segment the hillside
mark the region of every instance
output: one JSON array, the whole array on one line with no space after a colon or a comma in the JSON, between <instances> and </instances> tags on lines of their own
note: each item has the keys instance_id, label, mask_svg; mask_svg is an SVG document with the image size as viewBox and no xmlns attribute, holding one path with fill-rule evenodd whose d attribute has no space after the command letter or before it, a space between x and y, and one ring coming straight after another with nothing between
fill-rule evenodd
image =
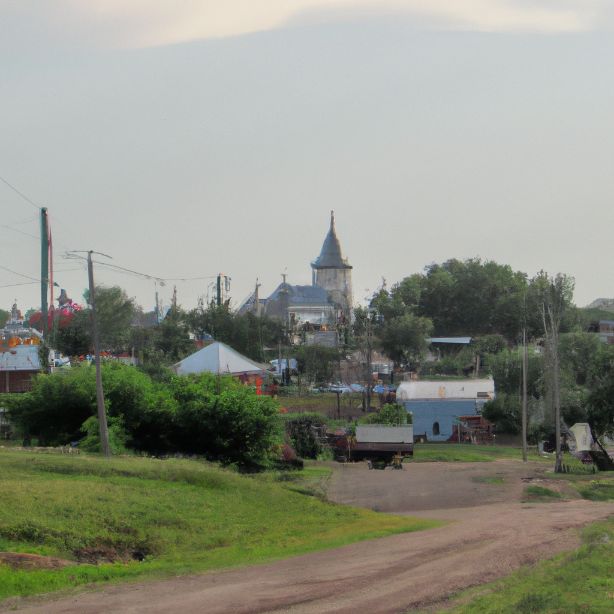
<instances>
[{"instance_id":1,"label":"hillside","mask_svg":"<svg viewBox=\"0 0 614 614\"><path fill-rule=\"evenodd\" d=\"M31 553L59 559L27 557L0 557L0 597L34 594L87 583L155 575L179 574L255 563L396 533L433 527L433 522L406 517L390 516L324 502L317 497L300 494L292 474L270 474L248 478L200 461L180 460L162 460L128 457L105 460L99 457L33 453L0 449L0 553ZM33 565L33 559L39 562L32 568L23 570L23 564ZM320 469L307 469L307 479Z\"/></svg>"}]
</instances>

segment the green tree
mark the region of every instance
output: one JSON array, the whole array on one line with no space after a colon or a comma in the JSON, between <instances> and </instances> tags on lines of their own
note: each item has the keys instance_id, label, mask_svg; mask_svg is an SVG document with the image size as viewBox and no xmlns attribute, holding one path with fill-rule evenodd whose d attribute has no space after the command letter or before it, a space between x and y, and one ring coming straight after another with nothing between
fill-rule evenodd
<instances>
[{"instance_id":1,"label":"green tree","mask_svg":"<svg viewBox=\"0 0 614 614\"><path fill-rule=\"evenodd\" d=\"M398 365L403 364L411 364L421 360L428 347L428 338L431 334L433 326L430 319L407 314L385 322L379 331L379 337L382 348L386 355Z\"/></svg>"},{"instance_id":2,"label":"green tree","mask_svg":"<svg viewBox=\"0 0 614 614\"><path fill-rule=\"evenodd\" d=\"M307 381L319 385L329 382L333 379L335 368L340 359L340 352L335 348L330 348L316 345L310 346L303 345L294 348L293 353L296 358L299 372Z\"/></svg>"},{"instance_id":3,"label":"green tree","mask_svg":"<svg viewBox=\"0 0 614 614\"><path fill-rule=\"evenodd\" d=\"M4 309L0 309L0 328L4 327L8 321L10 317L10 313Z\"/></svg>"},{"instance_id":4,"label":"green tree","mask_svg":"<svg viewBox=\"0 0 614 614\"><path fill-rule=\"evenodd\" d=\"M589 373L589 389L586 400L587 410L587 419L596 438L600 439L605 436L614 437L614 346L608 345L600 345L599 350L595 353Z\"/></svg>"},{"instance_id":5,"label":"green tree","mask_svg":"<svg viewBox=\"0 0 614 614\"><path fill-rule=\"evenodd\" d=\"M131 327L136 311L134 300L128 297L124 291L118 286L108 287L96 286L96 307L100 339L101 349L114 352L127 351L130 341ZM91 310L87 308L73 314L68 324L64 325L57 323L51 331L51 346L69 356L81 355L93 351L93 342L91 328ZM85 291L84 298L88 300L89 291Z\"/></svg>"}]
</instances>

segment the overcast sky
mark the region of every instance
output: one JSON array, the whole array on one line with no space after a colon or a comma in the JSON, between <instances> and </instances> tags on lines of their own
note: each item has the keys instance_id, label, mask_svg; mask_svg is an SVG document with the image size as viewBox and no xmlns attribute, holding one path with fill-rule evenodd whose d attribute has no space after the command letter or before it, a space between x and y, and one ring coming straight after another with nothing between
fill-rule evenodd
<instances>
[{"instance_id":1,"label":"overcast sky","mask_svg":"<svg viewBox=\"0 0 614 614\"><path fill-rule=\"evenodd\" d=\"M577 304L583 305L600 296L614 296L613 238L614 150L614 11L606 0L236 0L214 1L112 0L0 0L0 174L36 203L49 208L54 239L56 279L76 299L88 283L83 265L60 257L65 250L93 249L112 255L114 264L162 278L208 278L222 271L230 276L233 303L240 304L259 277L265 295L274 289L286 269L290 283L311 283L309 264L318 254L334 208L342 247L354 269L355 300L360 303L386 279L389 285L433 262L478 256L533 274L541 269L575 276ZM39 304L39 289L24 276L39 278L37 210L0 181L0 307L8 308L15 297L24 309ZM97 282L121 285L147 309L153 308L155 282L98 266ZM211 278L177 282L178 301L188 309L206 292ZM159 291L168 304L173 281Z\"/></svg>"}]
</instances>

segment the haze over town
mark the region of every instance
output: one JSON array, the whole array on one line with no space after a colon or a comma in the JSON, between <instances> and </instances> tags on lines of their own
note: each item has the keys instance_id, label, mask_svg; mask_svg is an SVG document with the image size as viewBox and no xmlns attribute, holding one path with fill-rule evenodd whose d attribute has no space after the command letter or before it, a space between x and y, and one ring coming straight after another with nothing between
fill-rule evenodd
<instances>
[{"instance_id":1,"label":"haze over town","mask_svg":"<svg viewBox=\"0 0 614 614\"><path fill-rule=\"evenodd\" d=\"M222 271L232 277L232 302L239 305L259 278L267 295L287 272L290 283L310 283L309 263L318 255L331 208L336 211L338 235L354 270L354 297L359 303L379 286L383 275L391 284L435 261L476 256L508 264L531 275L541 269L575 276L577 304L584 305L599 296L611 296L614 278L608 259L613 214L611 169L614 78L611 72L613 11L606 2L514 2L324 1L278 2L208 2L105 2L0 2L0 40L3 74L0 97L5 124L0 155L0 175L50 212L58 282L77 300L88 282L83 266L60 258L65 249L94 249L112 255L117 265L162 278L206 278ZM37 284L15 286L40 276L37 211L4 184L0 183L2 263L13 271L1 271L0 304L6 309L16 296L23 308L39 305ZM98 267L98 282L121 285L146 308L153 307L154 282ZM171 281L159 291L167 304L176 282L179 302L190 309L212 280Z\"/></svg>"}]
</instances>

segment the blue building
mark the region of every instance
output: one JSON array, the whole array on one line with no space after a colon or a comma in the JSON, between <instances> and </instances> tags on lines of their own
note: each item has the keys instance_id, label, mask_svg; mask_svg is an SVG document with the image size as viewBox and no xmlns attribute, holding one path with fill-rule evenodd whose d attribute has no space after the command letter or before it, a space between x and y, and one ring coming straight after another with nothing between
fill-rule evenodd
<instances>
[{"instance_id":1,"label":"blue building","mask_svg":"<svg viewBox=\"0 0 614 614\"><path fill-rule=\"evenodd\" d=\"M401 404L412 414L414 435L417 440L423 437L429 441L447 441L453 435L454 427L460 416L480 415L483 404L495 397L494 380L490 379L467 379L465 380L435 381L415 381L403 382L397 390L397 401Z\"/></svg>"}]
</instances>

